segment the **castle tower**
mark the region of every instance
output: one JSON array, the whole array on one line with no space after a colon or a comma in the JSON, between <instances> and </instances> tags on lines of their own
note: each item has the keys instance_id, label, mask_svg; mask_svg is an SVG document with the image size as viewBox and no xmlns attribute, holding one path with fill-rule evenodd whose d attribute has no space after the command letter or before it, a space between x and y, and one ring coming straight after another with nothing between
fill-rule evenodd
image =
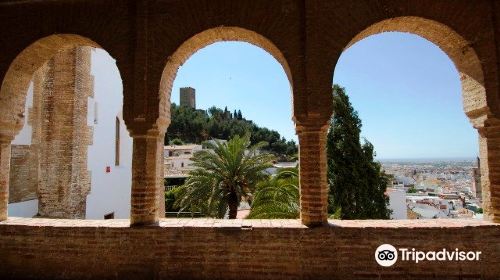
<instances>
[{"instance_id":1,"label":"castle tower","mask_svg":"<svg viewBox=\"0 0 500 280\"><path fill-rule=\"evenodd\" d=\"M180 105L183 106L189 107L193 109L196 109L196 98L195 89L190 87L182 87L184 88L180 88Z\"/></svg>"}]
</instances>

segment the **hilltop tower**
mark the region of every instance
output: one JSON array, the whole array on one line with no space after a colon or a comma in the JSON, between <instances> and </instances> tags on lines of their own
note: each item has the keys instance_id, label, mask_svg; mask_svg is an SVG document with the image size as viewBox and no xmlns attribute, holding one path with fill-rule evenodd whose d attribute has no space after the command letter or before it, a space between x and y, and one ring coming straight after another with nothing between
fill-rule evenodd
<instances>
[{"instance_id":1,"label":"hilltop tower","mask_svg":"<svg viewBox=\"0 0 500 280\"><path fill-rule=\"evenodd\" d=\"M184 88L180 88L180 105L189 107L193 109L196 109L196 98L195 89L190 87L182 87Z\"/></svg>"}]
</instances>

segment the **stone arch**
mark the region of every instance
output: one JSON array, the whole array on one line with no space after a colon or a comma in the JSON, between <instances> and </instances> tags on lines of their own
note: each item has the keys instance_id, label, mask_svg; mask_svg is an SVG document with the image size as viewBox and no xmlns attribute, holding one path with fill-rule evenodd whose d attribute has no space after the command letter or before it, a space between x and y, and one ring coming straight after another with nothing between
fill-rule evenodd
<instances>
[{"instance_id":1,"label":"stone arch","mask_svg":"<svg viewBox=\"0 0 500 280\"><path fill-rule=\"evenodd\" d=\"M347 45L344 49L345 50L359 41L370 36L385 32L401 32L412 33L428 40L440 48L452 61L459 72L462 88L462 98L464 111L475 128L482 127L486 117L492 114L487 102L484 76L481 62L474 48L474 42L469 42L454 30L446 25L436 21L420 17L410 16L402 16L383 20L373 24L356 35Z\"/></svg>"},{"instance_id":2,"label":"stone arch","mask_svg":"<svg viewBox=\"0 0 500 280\"><path fill-rule=\"evenodd\" d=\"M41 67L51 58L60 51L80 46L84 46L100 48L100 45L88 38L79 35L71 34L55 34L39 39L21 51L12 62L3 79L0 90L0 114L2 117L0 120L0 136L4 137L13 138L22 128L24 121L24 108L28 87L35 71Z\"/></svg>"},{"instance_id":3,"label":"stone arch","mask_svg":"<svg viewBox=\"0 0 500 280\"><path fill-rule=\"evenodd\" d=\"M52 135L45 138L42 146L40 134L32 154L39 154L41 150L46 151L53 147L50 139L55 139L56 143L63 138L73 141L78 141L78 145L70 144L59 144L73 149L71 154L56 160L47 156L41 156L42 160L33 163L41 173L45 172L44 180L37 180L37 194L40 202L42 196L46 202L52 199L48 195L54 195L53 188L56 182L64 181L51 174L47 174L46 169L51 170L55 161L63 167L56 170L69 170L69 166L74 169L70 173L79 175L66 176L66 180L78 180L79 184L75 191L58 192L60 205L51 210L51 217L63 217L80 218L85 216L85 198L90 190L90 174L87 169L87 147L92 141L92 131L87 125L87 97L93 97L93 79L91 75L91 48L101 48L99 44L88 38L73 34L55 34L36 40L20 52L12 61L2 81L0 93L0 144L2 151L0 155L0 220L7 218L7 211L9 186L10 160L11 141L21 130L25 122L25 105L30 83L47 74L50 67L54 73L70 73L74 76L88 74L87 78L81 79L74 78L70 83L61 83L75 89L74 95L80 97L73 101L74 106L59 106L56 115L61 116L66 115L68 119L73 119L71 123L62 118L57 120L59 124L64 123L65 128L47 128L53 131L65 131L56 137ZM39 115L33 113L33 117L38 119L38 128L42 125L40 110L46 110L39 106L38 111ZM52 205L52 203L40 203L38 208L41 215L46 216L49 211L40 211L40 205ZM63 70L53 70L55 65L67 65ZM39 93L45 81L38 79ZM72 200L71 208L61 204ZM75 136L65 138L65 133ZM72 114L60 108L72 110ZM67 126L72 126L73 131L68 130ZM62 90L61 94L66 93L70 90ZM58 211L63 207L67 212ZM83 118L73 118L73 114ZM42 170L40 166L45 166L46 170ZM71 199L64 197L71 195ZM117 64L118 73L121 77Z\"/></svg>"},{"instance_id":4,"label":"stone arch","mask_svg":"<svg viewBox=\"0 0 500 280\"><path fill-rule=\"evenodd\" d=\"M265 50L275 58L281 65L289 80L293 105L293 84L291 71L289 65L280 49L272 42L265 37L253 31L238 27L229 27L221 26L206 30L195 35L182 43L172 55L168 58L162 73L161 77L159 93L160 107L159 118L157 122L157 126L166 129L170 122L170 101L172 86L179 67L197 51L216 42L231 41L240 41L249 43Z\"/></svg>"},{"instance_id":5,"label":"stone arch","mask_svg":"<svg viewBox=\"0 0 500 280\"><path fill-rule=\"evenodd\" d=\"M456 31L446 25L436 21L420 17L408 16L385 19L373 24L354 36L344 49L345 50L357 42L369 36L385 32L405 32L414 34L426 39L436 45L451 59L460 75L463 106L464 112L473 126L479 133L479 153L481 161L481 182L483 205L485 219L500 222L500 209L498 201L497 182L499 175L495 166L498 137L500 129L500 122L496 114L496 104L488 103L496 99L487 100L497 93L487 91L492 87L492 80L486 80L484 74L487 70L475 49L476 43L467 40Z\"/></svg>"}]
</instances>

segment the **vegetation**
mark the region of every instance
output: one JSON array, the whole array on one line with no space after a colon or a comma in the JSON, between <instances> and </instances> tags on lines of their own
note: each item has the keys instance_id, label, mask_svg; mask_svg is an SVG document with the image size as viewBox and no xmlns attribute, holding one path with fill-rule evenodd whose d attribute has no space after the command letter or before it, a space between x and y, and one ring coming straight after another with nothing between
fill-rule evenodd
<instances>
[{"instance_id":1,"label":"vegetation","mask_svg":"<svg viewBox=\"0 0 500 280\"><path fill-rule=\"evenodd\" d=\"M224 110L214 107L212 107L207 110L196 110L189 107L172 104L171 109L171 123L166 134L165 144L188 143L195 143L199 144L207 140L214 139L229 140L237 135L242 136L247 134L251 135L250 140L252 145L256 144L263 141L269 143L263 150L275 155L280 161L293 161L297 159L298 148L296 144L292 139L288 141L276 131L259 127L251 121L244 118L240 110L235 110L232 114L226 107Z\"/></svg>"},{"instance_id":2,"label":"vegetation","mask_svg":"<svg viewBox=\"0 0 500 280\"><path fill-rule=\"evenodd\" d=\"M185 183L167 196L167 207L174 210L196 212L212 217L223 218L229 210L229 218L236 219L237 209L243 197L250 198L249 194L254 193L251 210L248 218L298 218L300 214L298 180L297 169L280 170L276 176L270 178L263 171L270 166L274 157L269 153L258 154L257 149L266 147L260 140L274 143L274 149L267 146L267 150L279 155L282 151L286 155L297 152L295 143L286 142L274 131L258 127L250 121L245 120L239 110L233 113L213 107L206 111L195 110L185 107L178 107L174 104L172 108L173 121L168 131L173 142L181 141L198 143L210 138L231 139L227 142L217 141L204 143L208 149L194 154L193 164L196 168L191 173ZM365 139L362 145L360 139L361 121L352 106L343 88L336 85L333 87L335 115L331 119L327 142L329 197L329 213L334 217L344 219L388 219L391 211L387 209L388 197L384 194L391 179L390 175L384 173L380 164L374 160L375 154L373 145ZM278 148L285 142L284 149Z\"/></svg>"},{"instance_id":3,"label":"vegetation","mask_svg":"<svg viewBox=\"0 0 500 280\"><path fill-rule=\"evenodd\" d=\"M176 212L180 211L180 208L175 206L174 205L174 204L177 199L178 194L177 194L179 189L178 188L174 188L174 189L165 192L165 211L168 212Z\"/></svg>"},{"instance_id":4,"label":"vegetation","mask_svg":"<svg viewBox=\"0 0 500 280\"><path fill-rule=\"evenodd\" d=\"M181 212L187 209L193 212L198 212L211 217L224 218L228 208L230 219L236 219L237 209L243 197L247 197L249 193L253 192L257 183L269 177L263 171L272 165L273 156L268 153L259 153L258 150L266 145L262 142L251 146L249 135L241 137L237 135L227 142L217 141L213 143L207 143L209 150L203 150L196 153L192 159L195 169L191 171L184 185L178 188L176 200L174 207L179 207Z\"/></svg>"},{"instance_id":5,"label":"vegetation","mask_svg":"<svg viewBox=\"0 0 500 280\"><path fill-rule=\"evenodd\" d=\"M384 193L391 178L382 171L380 163L374 161L375 152L372 144L365 139L361 145L360 134L362 125L357 113L353 108L344 89L335 84L333 88L335 113L330 122L330 127L327 139L328 179L330 189L329 200L329 211L334 217L344 219L389 219L390 212L387 207L388 198Z\"/></svg>"},{"instance_id":6,"label":"vegetation","mask_svg":"<svg viewBox=\"0 0 500 280\"><path fill-rule=\"evenodd\" d=\"M264 181L258 184L255 193L250 213L247 218L252 219L292 219L299 218L300 213L299 202L299 189L298 172L296 168L291 169L285 169L279 170L278 174L267 181Z\"/></svg>"},{"instance_id":7,"label":"vegetation","mask_svg":"<svg viewBox=\"0 0 500 280\"><path fill-rule=\"evenodd\" d=\"M407 193L417 193L417 190L414 185L412 185L408 188Z\"/></svg>"}]
</instances>

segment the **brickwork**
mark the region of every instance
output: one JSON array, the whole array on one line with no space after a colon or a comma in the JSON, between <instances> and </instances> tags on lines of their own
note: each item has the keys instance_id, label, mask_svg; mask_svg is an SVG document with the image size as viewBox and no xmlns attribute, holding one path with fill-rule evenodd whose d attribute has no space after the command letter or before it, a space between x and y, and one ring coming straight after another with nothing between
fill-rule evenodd
<instances>
[{"instance_id":1,"label":"brickwork","mask_svg":"<svg viewBox=\"0 0 500 280\"><path fill-rule=\"evenodd\" d=\"M321 127L313 126L303 127L298 125L297 132L299 140L299 151L300 163L299 167L300 183L300 197L301 219L304 224L310 226L317 226L325 224L327 220L328 191L327 174L326 140L328 124Z\"/></svg>"},{"instance_id":2,"label":"brickwork","mask_svg":"<svg viewBox=\"0 0 500 280\"><path fill-rule=\"evenodd\" d=\"M8 215L7 211L8 209L9 193L8 191L9 187L10 173L9 175L10 165L10 159L11 147L10 142L13 139L2 139L0 136L0 221L6 220Z\"/></svg>"},{"instance_id":3,"label":"brickwork","mask_svg":"<svg viewBox=\"0 0 500 280\"><path fill-rule=\"evenodd\" d=\"M153 130L148 136L135 136L133 140L132 182L132 190L131 213L130 223L137 226L138 225L157 224L160 217L164 216L165 212L163 184L163 134Z\"/></svg>"},{"instance_id":4,"label":"brickwork","mask_svg":"<svg viewBox=\"0 0 500 280\"><path fill-rule=\"evenodd\" d=\"M38 171L35 164L31 164L37 162L37 154L31 152L31 145L12 145L11 156L11 167L9 189L9 203L21 202L38 198L37 197L38 175Z\"/></svg>"},{"instance_id":5,"label":"brickwork","mask_svg":"<svg viewBox=\"0 0 500 280\"><path fill-rule=\"evenodd\" d=\"M450 56L461 76L465 112L480 135L483 200L487 219L500 223L500 175L498 171L500 134L499 69L500 3L492 0L392 0L370 1L325 0L303 1L288 0L272 1L265 0L107 1L54 1L9 1L0 3L3 27L0 31L0 79L0 221L7 219L11 140L24 124L26 91L35 71L60 51L80 46L102 47L115 58L123 81L124 99L123 118L133 138L132 205L130 221L107 223L86 221L12 220L0 223L0 273L19 278L163 278L233 279L258 278L281 279L426 279L498 279L500 254L498 225L485 222L469 226L463 221L419 221L415 224L399 221L339 222L327 227L325 126L332 113L332 73L342 52L352 44L371 35L388 31L411 32L432 41ZM245 41L265 49L281 63L292 87L293 116L300 144L301 224L322 227L308 228L283 221L187 221L183 224L161 220L162 137L170 122L169 108L172 83L180 65L199 49L212 43L229 40ZM72 130L90 134L68 110L75 107L83 110L86 104L69 102L51 113L49 122L42 125L41 138L52 142L50 149L55 152L42 158L41 168L57 176L43 181L42 200L61 205L52 212L61 217L82 211L78 203L87 190L85 186L72 184L76 178L86 180L85 171L66 168L82 163L68 160L70 151L80 151L85 144L75 145L74 137L86 138ZM425 248L460 247L483 251L485 258L479 265L466 262L451 263L443 270L441 263L399 264L391 269L383 269L373 262L373 249L381 243ZM60 58L49 70L58 75L67 75L72 67L70 61ZM66 85L47 82L46 92ZM63 91L60 105L69 99L70 92ZM43 132L54 126L59 128L52 134ZM48 151L49 146L42 143L40 149ZM75 153L80 160L84 154Z\"/></svg>"},{"instance_id":6,"label":"brickwork","mask_svg":"<svg viewBox=\"0 0 500 280\"><path fill-rule=\"evenodd\" d=\"M63 218L85 218L86 197L90 189L90 177L87 168L87 150L91 140L90 129L87 125L87 110L88 98L92 93L92 80L89 75L90 71L90 48L74 48L59 53L47 63L46 75L41 93L33 99L41 101L41 116L40 127L34 128L34 134L40 133L39 140L34 136L35 142L39 141L40 158L39 164L40 174L38 189L39 207L39 213L42 217Z\"/></svg>"},{"instance_id":7,"label":"brickwork","mask_svg":"<svg viewBox=\"0 0 500 280\"><path fill-rule=\"evenodd\" d=\"M42 114L41 109L44 86L47 76L48 67L45 65L36 71L33 77L33 98L32 107L28 109L28 124L32 127L31 145L12 145L12 150L10 172L9 199L9 203L21 202L26 200L38 198L39 169L40 147L41 136Z\"/></svg>"},{"instance_id":8,"label":"brickwork","mask_svg":"<svg viewBox=\"0 0 500 280\"><path fill-rule=\"evenodd\" d=\"M484 127L479 128L479 145L481 165L480 167L481 177L482 205L485 214L485 219L499 223L500 223L500 166L498 162L498 157L500 157L500 120L496 119L486 119Z\"/></svg>"},{"instance_id":9,"label":"brickwork","mask_svg":"<svg viewBox=\"0 0 500 280\"><path fill-rule=\"evenodd\" d=\"M158 227L130 228L127 220L103 221L75 221L13 218L0 224L0 271L3 278L66 279L334 279L497 279L500 274L500 243L491 241L498 238L500 225L477 221L438 220L418 221L333 221L327 226L316 228L306 228L297 220L243 220L169 219L161 220ZM424 262L416 263L400 261L390 268L381 267L374 260L374 250L382 243L389 243L395 246L428 250L454 249L482 251L480 262ZM11 245L15 239L17 246Z\"/></svg>"}]
</instances>

